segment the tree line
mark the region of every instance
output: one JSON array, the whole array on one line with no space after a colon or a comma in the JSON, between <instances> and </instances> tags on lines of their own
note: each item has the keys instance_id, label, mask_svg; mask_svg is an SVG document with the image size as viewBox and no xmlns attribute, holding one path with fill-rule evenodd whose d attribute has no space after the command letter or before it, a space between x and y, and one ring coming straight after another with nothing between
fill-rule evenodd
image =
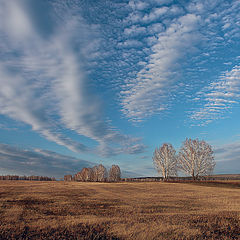
<instances>
[{"instance_id":1,"label":"tree line","mask_svg":"<svg viewBox=\"0 0 240 240\"><path fill-rule=\"evenodd\" d=\"M57 180L53 177L39 176L26 176L10 175L6 175L4 176L0 176L0 180L22 180L37 181L55 181Z\"/></svg>"},{"instance_id":2,"label":"tree line","mask_svg":"<svg viewBox=\"0 0 240 240\"><path fill-rule=\"evenodd\" d=\"M75 176L69 175L65 175L64 177L64 181L73 181L92 182L117 182L121 180L121 171L119 166L117 165L112 165L109 171L101 164L98 165L91 168L84 168L79 172L74 175Z\"/></svg>"},{"instance_id":3,"label":"tree line","mask_svg":"<svg viewBox=\"0 0 240 240\"><path fill-rule=\"evenodd\" d=\"M216 164L214 160L213 151L211 146L203 140L194 139L186 138L182 145L178 154L176 152L173 146L169 143L165 143L160 147L155 149L153 156L153 162L156 169L162 176L166 181L170 177L177 176L179 170L180 171L191 176L194 180L199 178L201 176L210 175L213 171Z\"/></svg>"}]
</instances>

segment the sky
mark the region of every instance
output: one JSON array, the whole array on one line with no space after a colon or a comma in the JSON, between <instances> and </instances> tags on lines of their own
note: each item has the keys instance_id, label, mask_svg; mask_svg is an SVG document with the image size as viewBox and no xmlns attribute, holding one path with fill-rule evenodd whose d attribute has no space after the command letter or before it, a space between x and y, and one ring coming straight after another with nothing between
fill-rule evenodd
<instances>
[{"instance_id":1,"label":"sky","mask_svg":"<svg viewBox=\"0 0 240 240\"><path fill-rule=\"evenodd\" d=\"M240 0L204 0L188 1L180 0L150 0L146 1L134 0L40 0L0 0L0 175L10 174L27 175L45 175L59 178L66 174L73 174L86 167L101 163L108 167L114 164L119 164L124 176L157 176L152 161L154 149L166 142L172 144L178 152L185 137L203 139L213 147L216 164L214 173L240 173L240 42Z\"/></svg>"}]
</instances>

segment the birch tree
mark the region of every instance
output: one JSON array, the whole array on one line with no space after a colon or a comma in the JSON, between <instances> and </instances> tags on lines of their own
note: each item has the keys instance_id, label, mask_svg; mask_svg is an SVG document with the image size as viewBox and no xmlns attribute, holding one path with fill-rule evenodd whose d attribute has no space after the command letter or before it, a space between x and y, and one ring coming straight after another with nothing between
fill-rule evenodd
<instances>
[{"instance_id":1,"label":"birch tree","mask_svg":"<svg viewBox=\"0 0 240 240\"><path fill-rule=\"evenodd\" d=\"M73 179L72 175L65 175L64 177L64 181L72 181Z\"/></svg>"},{"instance_id":2,"label":"birch tree","mask_svg":"<svg viewBox=\"0 0 240 240\"><path fill-rule=\"evenodd\" d=\"M121 171L119 166L117 165L112 165L112 166L109 171L108 178L109 181L112 182L116 182L121 180Z\"/></svg>"},{"instance_id":3,"label":"birch tree","mask_svg":"<svg viewBox=\"0 0 240 240\"><path fill-rule=\"evenodd\" d=\"M93 173L91 168L83 168L80 173L80 177L81 181L91 181Z\"/></svg>"},{"instance_id":4,"label":"birch tree","mask_svg":"<svg viewBox=\"0 0 240 240\"><path fill-rule=\"evenodd\" d=\"M76 181L83 181L81 172L79 172L75 174L73 178L75 182Z\"/></svg>"},{"instance_id":5,"label":"birch tree","mask_svg":"<svg viewBox=\"0 0 240 240\"><path fill-rule=\"evenodd\" d=\"M107 171L105 167L101 164L97 166L94 166L92 169L93 174L92 175L92 180L95 181L104 182L107 177Z\"/></svg>"},{"instance_id":6,"label":"birch tree","mask_svg":"<svg viewBox=\"0 0 240 240\"><path fill-rule=\"evenodd\" d=\"M101 164L99 165L98 166L98 181L102 182L106 180L107 176L107 171L105 167Z\"/></svg>"},{"instance_id":7,"label":"birch tree","mask_svg":"<svg viewBox=\"0 0 240 240\"><path fill-rule=\"evenodd\" d=\"M92 177L92 181L97 182L98 180L98 166L94 166L92 169L93 173Z\"/></svg>"},{"instance_id":8,"label":"birch tree","mask_svg":"<svg viewBox=\"0 0 240 240\"><path fill-rule=\"evenodd\" d=\"M177 174L177 159L176 152L172 145L167 143L165 143L160 147L155 149L153 157L153 162L156 169L163 177L165 181L166 180L170 177L168 176L176 176Z\"/></svg>"},{"instance_id":9,"label":"birch tree","mask_svg":"<svg viewBox=\"0 0 240 240\"><path fill-rule=\"evenodd\" d=\"M202 139L201 141L197 139L194 140L186 138L186 140L184 141L178 156L179 168L179 169L187 174L191 175L194 180L200 176L207 175L211 174L215 166L215 164L212 147Z\"/></svg>"}]
</instances>

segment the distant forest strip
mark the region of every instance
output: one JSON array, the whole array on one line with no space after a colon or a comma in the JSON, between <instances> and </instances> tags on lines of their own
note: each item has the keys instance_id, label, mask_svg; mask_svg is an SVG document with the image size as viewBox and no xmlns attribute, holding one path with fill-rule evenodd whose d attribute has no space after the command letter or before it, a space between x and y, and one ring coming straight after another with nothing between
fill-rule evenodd
<instances>
[{"instance_id":1,"label":"distant forest strip","mask_svg":"<svg viewBox=\"0 0 240 240\"><path fill-rule=\"evenodd\" d=\"M39 176L26 176L10 175L6 175L4 176L0 176L0 180L22 180L37 181L55 181L57 180L53 177Z\"/></svg>"},{"instance_id":2,"label":"distant forest strip","mask_svg":"<svg viewBox=\"0 0 240 240\"><path fill-rule=\"evenodd\" d=\"M218 181L224 180L222 181L229 180L240 180L240 174L224 174L222 175L201 176L197 181L193 181L191 177L171 177L167 180L166 180L162 177L146 177L126 178L122 178L118 179L118 181L127 182L155 182L159 181L176 182L184 182L191 183L205 181L203 182ZM0 180L19 180L38 181L56 181L55 177L37 176L28 176L8 175L2 175L1 177L0 175ZM65 181L82 181L79 177L79 173L78 173L74 175L76 176L69 175L65 175L64 178ZM103 181L107 181L105 178Z\"/></svg>"},{"instance_id":3,"label":"distant forest strip","mask_svg":"<svg viewBox=\"0 0 240 240\"><path fill-rule=\"evenodd\" d=\"M158 181L177 182L190 182L209 181L214 181L219 180L217 181L226 180L240 180L240 174L230 174L226 175L224 174L222 175L217 175L203 176L199 176L199 178L194 180L193 181L192 177L169 177L167 180L162 177L146 177L128 178L122 178L122 181L131 182L153 182Z\"/></svg>"}]
</instances>

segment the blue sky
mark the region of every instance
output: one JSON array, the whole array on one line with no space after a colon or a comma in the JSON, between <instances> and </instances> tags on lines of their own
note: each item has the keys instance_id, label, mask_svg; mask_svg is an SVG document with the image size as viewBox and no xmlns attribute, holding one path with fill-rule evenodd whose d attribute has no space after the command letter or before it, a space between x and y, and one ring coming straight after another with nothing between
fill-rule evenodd
<instances>
[{"instance_id":1,"label":"blue sky","mask_svg":"<svg viewBox=\"0 0 240 240\"><path fill-rule=\"evenodd\" d=\"M39 1L27 0L0 0L0 174L46 175L59 177L66 173L75 173L83 167L101 163L107 166L118 164L127 175L146 176L156 175L152 162L152 156L155 148L165 142L172 143L177 151L186 137L204 139L214 147L216 163L215 173L240 173L240 127L239 123L240 73L240 0L226 1L217 0L187 1L155 0L143 1L127 1L43 0Z\"/></svg>"}]
</instances>

